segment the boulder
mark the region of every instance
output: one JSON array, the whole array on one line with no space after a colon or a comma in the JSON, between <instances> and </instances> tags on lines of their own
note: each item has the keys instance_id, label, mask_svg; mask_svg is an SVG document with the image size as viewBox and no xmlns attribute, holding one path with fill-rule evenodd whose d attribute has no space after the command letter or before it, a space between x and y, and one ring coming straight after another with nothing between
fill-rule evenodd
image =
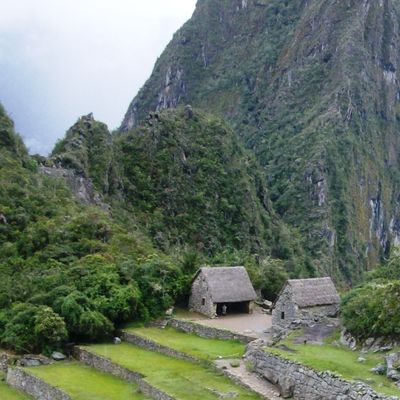
<instances>
[{"instance_id":1,"label":"boulder","mask_svg":"<svg viewBox=\"0 0 400 400\"><path fill-rule=\"evenodd\" d=\"M344 329L341 333L340 339L340 343L345 346L350 348L352 351L356 350L357 344L356 340L350 333L345 330Z\"/></svg>"},{"instance_id":2,"label":"boulder","mask_svg":"<svg viewBox=\"0 0 400 400\"><path fill-rule=\"evenodd\" d=\"M121 344L122 342L122 340L118 337L114 337L114 344Z\"/></svg>"},{"instance_id":3,"label":"boulder","mask_svg":"<svg viewBox=\"0 0 400 400\"><path fill-rule=\"evenodd\" d=\"M24 367L29 367L43 365L47 365L52 363L52 361L48 358L41 355L28 355L30 354L22 356L18 361L16 365Z\"/></svg>"},{"instance_id":4,"label":"boulder","mask_svg":"<svg viewBox=\"0 0 400 400\"><path fill-rule=\"evenodd\" d=\"M174 311L174 307L169 308L167 311L166 309L165 315L170 317L171 316L172 316Z\"/></svg>"},{"instance_id":5,"label":"boulder","mask_svg":"<svg viewBox=\"0 0 400 400\"><path fill-rule=\"evenodd\" d=\"M51 358L56 361L62 361L66 359L67 357L62 353L58 352L54 352L51 354Z\"/></svg>"},{"instance_id":6,"label":"boulder","mask_svg":"<svg viewBox=\"0 0 400 400\"><path fill-rule=\"evenodd\" d=\"M399 382L400 380L400 374L398 370L399 368L400 370L400 352L395 352L397 353L392 353L385 356L386 368L387 372L386 372L388 379L393 380L391 381Z\"/></svg>"},{"instance_id":7,"label":"boulder","mask_svg":"<svg viewBox=\"0 0 400 400\"><path fill-rule=\"evenodd\" d=\"M378 365L370 370L372 372L375 374L379 375L383 375L386 374L387 369L385 364L378 364Z\"/></svg>"},{"instance_id":8,"label":"boulder","mask_svg":"<svg viewBox=\"0 0 400 400\"><path fill-rule=\"evenodd\" d=\"M359 357L357 360L357 362L364 364L366 361L367 360L363 357Z\"/></svg>"}]
</instances>

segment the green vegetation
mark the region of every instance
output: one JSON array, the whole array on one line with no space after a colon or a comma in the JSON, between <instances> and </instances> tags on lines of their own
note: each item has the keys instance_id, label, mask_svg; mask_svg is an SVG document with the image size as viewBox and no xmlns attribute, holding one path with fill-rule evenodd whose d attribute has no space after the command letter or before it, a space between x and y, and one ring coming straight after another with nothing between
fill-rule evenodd
<instances>
[{"instance_id":1,"label":"green vegetation","mask_svg":"<svg viewBox=\"0 0 400 400\"><path fill-rule=\"evenodd\" d=\"M189 334L181 332L173 328L168 327L164 329L150 328L136 328L126 329L127 332L131 332L154 341L158 343L193 356L199 359L209 361L214 360L220 357L227 358L239 358L245 353L245 345L238 341L228 340L209 339L200 337L194 334Z\"/></svg>"},{"instance_id":2,"label":"green vegetation","mask_svg":"<svg viewBox=\"0 0 400 400\"><path fill-rule=\"evenodd\" d=\"M168 308L180 294L186 281L182 277L179 261L173 263L171 259L155 250L150 241L135 225L133 217L123 224L98 207L84 205L77 202L64 181L38 173L35 160L29 157L23 144L14 131L12 122L0 108L0 225L0 341L5 347L12 348L19 352L48 352L62 347L67 340L95 340L110 335L115 325L134 320L144 320L158 315Z\"/></svg>"},{"instance_id":3,"label":"green vegetation","mask_svg":"<svg viewBox=\"0 0 400 400\"><path fill-rule=\"evenodd\" d=\"M370 274L368 282L353 290L346 294L342 301L342 308L341 315L345 326L356 338L365 340L370 337L382 337L395 339L399 337L400 333L400 250L395 247L388 261Z\"/></svg>"},{"instance_id":4,"label":"green vegetation","mask_svg":"<svg viewBox=\"0 0 400 400\"><path fill-rule=\"evenodd\" d=\"M123 343L120 345L96 345L88 347L88 350L108 358L124 367L141 373L145 375L147 381L162 390L180 400L215 400L221 397L220 394L225 394L229 392L236 392L241 400L259 399L258 396L236 385L224 376L217 373L213 369L197 364L173 358L139 348L129 344Z\"/></svg>"},{"instance_id":5,"label":"green vegetation","mask_svg":"<svg viewBox=\"0 0 400 400\"><path fill-rule=\"evenodd\" d=\"M369 352L365 353L356 352L344 347L340 347L332 344L327 341L324 345L316 344L294 344L292 340L298 333L279 343L285 348L268 348L266 351L279 355L289 360L297 362L313 368L319 371L330 371L343 378L350 381L358 380L368 384L376 391L388 395L399 396L400 392L394 383L386 378L386 376L373 374L370 370L379 364L384 362L382 354ZM366 363L361 363L357 361L360 356L366 359Z\"/></svg>"},{"instance_id":6,"label":"green vegetation","mask_svg":"<svg viewBox=\"0 0 400 400\"><path fill-rule=\"evenodd\" d=\"M75 170L79 175L91 178L98 191L102 193L109 193L112 189L113 178L112 159L112 149L111 145L112 139L111 135L106 125L100 122L94 120L91 114L79 119L75 125L68 130L64 139L57 142L51 156L51 163Z\"/></svg>"},{"instance_id":7,"label":"green vegetation","mask_svg":"<svg viewBox=\"0 0 400 400\"><path fill-rule=\"evenodd\" d=\"M30 397L19 391L14 389L7 385L4 381L5 377L3 377L0 373L0 396L1 400L28 400L31 398Z\"/></svg>"},{"instance_id":8,"label":"green vegetation","mask_svg":"<svg viewBox=\"0 0 400 400\"><path fill-rule=\"evenodd\" d=\"M42 379L46 382L62 390L70 396L74 400L119 400L123 399L144 400L148 398L140 393L138 388L135 384L124 381L111 375L106 374L75 362L66 362L43 366L28 368L30 373Z\"/></svg>"},{"instance_id":9,"label":"green vegetation","mask_svg":"<svg viewBox=\"0 0 400 400\"><path fill-rule=\"evenodd\" d=\"M268 199L265 179L253 156L243 148L231 129L220 119L196 110L177 109L152 114L142 126L115 139L115 150L121 184L129 208L147 228L156 245L167 251L175 246L184 246L216 259L221 252L232 253L236 251L264 256L270 254L283 258L285 267L301 270L304 260L295 232L288 233L275 214Z\"/></svg>"}]
</instances>

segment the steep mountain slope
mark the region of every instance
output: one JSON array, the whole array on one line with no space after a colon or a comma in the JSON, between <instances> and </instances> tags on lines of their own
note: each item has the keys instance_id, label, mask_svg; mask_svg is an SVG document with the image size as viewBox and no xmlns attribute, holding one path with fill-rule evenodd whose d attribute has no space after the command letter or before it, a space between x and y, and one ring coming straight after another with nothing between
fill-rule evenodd
<instances>
[{"instance_id":1,"label":"steep mountain slope","mask_svg":"<svg viewBox=\"0 0 400 400\"><path fill-rule=\"evenodd\" d=\"M136 126L149 112L188 103L217 113L229 121L248 148L252 149L264 168L275 210L292 226L301 230L307 251L319 271L349 281L358 280L364 269L369 268L388 252L393 243L400 244L399 183L399 134L400 122L398 69L400 60L399 38L400 4L394 0L309 0L282 1L278 0L199 0L193 17L175 36L157 62L151 77L130 105L121 128L122 132Z\"/></svg>"},{"instance_id":2,"label":"steep mountain slope","mask_svg":"<svg viewBox=\"0 0 400 400\"><path fill-rule=\"evenodd\" d=\"M266 183L253 156L245 150L233 133L222 121L212 116L189 108L151 114L145 124L125 135L120 135L116 141L115 151L124 193L134 213L141 215L147 226L150 234L161 247L166 248L176 245L190 245L207 254L214 254L219 251L238 249L254 254L267 254L271 252L283 258L290 258L284 249L295 243L295 239L282 240L282 225L273 210L266 189Z\"/></svg>"}]
</instances>

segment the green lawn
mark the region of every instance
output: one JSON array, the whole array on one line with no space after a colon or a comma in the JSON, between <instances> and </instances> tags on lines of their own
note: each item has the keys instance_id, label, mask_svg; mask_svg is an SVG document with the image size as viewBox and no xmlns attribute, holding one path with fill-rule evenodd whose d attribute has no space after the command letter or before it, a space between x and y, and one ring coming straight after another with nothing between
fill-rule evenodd
<instances>
[{"instance_id":1,"label":"green lawn","mask_svg":"<svg viewBox=\"0 0 400 400\"><path fill-rule=\"evenodd\" d=\"M119 345L95 345L87 347L88 350L108 358L122 366L133 371L139 372L146 376L146 380L150 383L179 400L215 400L220 398L229 392L235 392L239 395L235 398L242 400L252 400L261 399L257 395L238 386L220 373L203 365L197 364L182 360L177 359L149 351L127 343L123 343Z\"/></svg>"},{"instance_id":2,"label":"green lawn","mask_svg":"<svg viewBox=\"0 0 400 400\"><path fill-rule=\"evenodd\" d=\"M293 344L291 336L281 343L296 352L291 352L277 348L268 348L268 352L274 353L282 356L287 359L292 360L311 367L320 371L331 371L347 380L357 380L365 382L378 392L389 395L400 396L400 390L390 381L385 376L377 375L369 371L380 363L384 363L383 355L378 353L362 353L348 349L349 348L335 346L331 344L318 345L306 344ZM367 360L364 364L357 361L360 356Z\"/></svg>"},{"instance_id":3,"label":"green lawn","mask_svg":"<svg viewBox=\"0 0 400 400\"><path fill-rule=\"evenodd\" d=\"M137 386L107 374L102 373L94 369L75 362L68 362L28 368L28 371L52 385L57 387L67 393L74 400L123 400L127 399L136 400L144 400L148 398L138 392Z\"/></svg>"},{"instance_id":4,"label":"green lawn","mask_svg":"<svg viewBox=\"0 0 400 400\"><path fill-rule=\"evenodd\" d=\"M127 332L131 332L154 341L160 344L185 353L202 360L214 360L220 357L227 358L239 358L245 353L245 345L236 340L229 340L209 339L200 337L194 334L188 334L169 327L164 329L152 328L131 328L126 330Z\"/></svg>"},{"instance_id":5,"label":"green lawn","mask_svg":"<svg viewBox=\"0 0 400 400\"><path fill-rule=\"evenodd\" d=\"M4 381L5 377L1 374L0 375L0 399L3 400L28 400L32 398L23 393L8 386Z\"/></svg>"}]
</instances>

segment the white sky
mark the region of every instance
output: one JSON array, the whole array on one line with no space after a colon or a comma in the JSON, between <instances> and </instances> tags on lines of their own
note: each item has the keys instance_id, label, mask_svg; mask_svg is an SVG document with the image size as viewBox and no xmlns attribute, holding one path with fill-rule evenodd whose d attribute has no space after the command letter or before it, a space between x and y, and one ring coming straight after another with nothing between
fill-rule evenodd
<instances>
[{"instance_id":1,"label":"white sky","mask_svg":"<svg viewBox=\"0 0 400 400\"><path fill-rule=\"evenodd\" d=\"M58 138L62 137L67 129L76 122L79 116L93 112L95 118L108 124L110 129L118 128L130 102L149 76L156 60L170 40L173 34L193 13L197 0L0 0L0 100L16 124L16 129L23 137L31 153L48 154Z\"/></svg>"}]
</instances>

